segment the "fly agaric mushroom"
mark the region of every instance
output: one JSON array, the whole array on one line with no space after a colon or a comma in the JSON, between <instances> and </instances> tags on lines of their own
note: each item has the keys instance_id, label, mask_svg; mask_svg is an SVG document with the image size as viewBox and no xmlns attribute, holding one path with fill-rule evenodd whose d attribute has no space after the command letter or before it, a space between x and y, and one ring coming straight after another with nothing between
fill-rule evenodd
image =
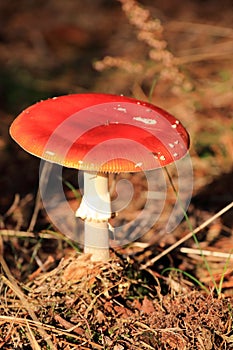
<instances>
[{"instance_id":1,"label":"fly agaric mushroom","mask_svg":"<svg viewBox=\"0 0 233 350\"><path fill-rule=\"evenodd\" d=\"M22 112L13 122L10 128L10 133L12 137L24 150L49 162L84 171L84 194L80 205L75 215L84 220L84 252L92 254L92 260L107 260L109 256L109 235L108 222L112 215L111 210L110 196L108 188L108 173L132 172L145 171L163 167L181 158L187 153L189 146L189 137L187 132L180 122L170 114L152 104L127 97L108 94L88 93L90 94L74 94L52 98L32 105Z\"/></svg>"}]
</instances>

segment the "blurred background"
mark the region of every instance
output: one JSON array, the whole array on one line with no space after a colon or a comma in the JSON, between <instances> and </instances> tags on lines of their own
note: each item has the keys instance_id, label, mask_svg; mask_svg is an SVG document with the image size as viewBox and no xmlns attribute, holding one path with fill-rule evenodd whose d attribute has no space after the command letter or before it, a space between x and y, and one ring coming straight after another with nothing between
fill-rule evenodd
<instances>
[{"instance_id":1,"label":"blurred background","mask_svg":"<svg viewBox=\"0 0 233 350\"><path fill-rule=\"evenodd\" d=\"M148 100L174 114L184 124L191 136L191 154L194 172L194 187L193 198L189 211L194 217L195 225L230 202L233 198L232 171L233 143L233 60L233 8L231 0L217 1L213 0L163 1L142 0L138 2L110 0L34 0L0 1L0 197L0 214L4 216L15 200L20 209L29 206L31 211L38 184L38 172L39 160L23 151L9 136L8 129L14 118L26 107L40 100L59 95L94 91L121 94ZM232 212L225 215L219 231L223 230L228 237L231 233L232 221ZM9 225L2 219L2 227L13 227L12 221ZM23 220L20 226L26 228L27 224Z\"/></svg>"}]
</instances>

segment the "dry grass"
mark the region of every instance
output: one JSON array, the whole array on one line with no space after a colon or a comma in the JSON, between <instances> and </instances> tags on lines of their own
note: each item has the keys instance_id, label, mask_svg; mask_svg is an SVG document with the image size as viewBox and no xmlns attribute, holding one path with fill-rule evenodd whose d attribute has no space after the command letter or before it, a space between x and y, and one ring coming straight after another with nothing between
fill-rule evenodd
<instances>
[{"instance_id":1,"label":"dry grass","mask_svg":"<svg viewBox=\"0 0 233 350\"><path fill-rule=\"evenodd\" d=\"M229 349L232 342L231 331L232 308L233 302L232 298L217 298L211 293L207 295L194 289L191 285L183 280L177 275L172 274L161 283L155 275L140 275L133 266L116 257L107 263L92 263L88 255L73 255L62 259L58 267L47 273L42 273L32 281L20 285L13 277L3 259L1 263L5 273L1 278L2 302L2 309L0 318L1 328L1 347L6 350L12 347L20 349L23 343L23 348L40 349L158 349L166 348L175 349L207 349Z\"/></svg>"},{"instance_id":2,"label":"dry grass","mask_svg":"<svg viewBox=\"0 0 233 350\"><path fill-rule=\"evenodd\" d=\"M70 1L65 7L63 1L53 0L46 6L39 4L44 20L37 22L38 8L35 3L29 10L21 9L16 10L12 4L1 4L2 13L6 13L1 31L1 63L6 71L12 72L9 91L4 93L11 102L10 111L16 100L18 109L40 96L92 90L130 95L151 101L177 115L190 132L192 143L190 152L194 173L194 194L188 213L191 225L197 230L200 246L198 250L185 221L171 234L163 232L168 213L176 198L170 190L167 205L160 222L140 241L112 252L111 260L104 264L90 262L89 256L78 253L75 244L55 230L43 230L50 223L31 193L35 191L35 163L11 144L8 135L8 124L15 117L4 110L5 106L0 100L0 110L3 114L3 128L0 135L1 206L0 229L1 247L0 306L0 348L5 349L77 349L128 350L139 349L208 350L233 348L232 317L233 300L232 233L232 209L218 215L218 211L232 202L232 175L233 133L232 116L233 86L232 71L233 35L231 13L213 2L210 14L204 2L187 2L186 8L179 1L173 6L174 18L165 17L169 8L154 8L153 0L148 8L133 0L120 0L114 3L115 8L104 7L98 12L99 1L90 5L77 1ZM119 215L118 219L128 221L127 230L134 233L129 219L140 209L139 201L145 186L142 177L135 175L131 179L135 187L135 199L129 209ZM169 274L161 272L168 266L174 268ZM23 88L27 97L19 104ZM196 278L206 289L201 288L190 277ZM101 73L93 72L91 67L95 57L94 67ZM75 198L70 196L70 203L76 205ZM101 46L103 37L107 46ZM8 78L2 83L9 86ZM15 191L21 191L21 195L15 195ZM206 20L201 22L200 13ZM36 214L31 221L33 210ZM206 269L205 259L210 270ZM216 6L216 15L212 10ZM103 29L98 26L101 21Z\"/></svg>"}]
</instances>

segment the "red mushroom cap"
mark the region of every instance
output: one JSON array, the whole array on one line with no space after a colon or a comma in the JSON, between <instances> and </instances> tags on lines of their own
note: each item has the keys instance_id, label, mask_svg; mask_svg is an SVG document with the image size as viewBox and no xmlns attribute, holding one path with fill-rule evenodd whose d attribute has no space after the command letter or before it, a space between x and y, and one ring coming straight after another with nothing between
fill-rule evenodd
<instances>
[{"instance_id":1,"label":"red mushroom cap","mask_svg":"<svg viewBox=\"0 0 233 350\"><path fill-rule=\"evenodd\" d=\"M181 158L187 153L189 146L189 137L187 132L180 122L167 112L149 103L128 97L106 94L89 93L91 94L74 94L57 97L36 103L25 110L15 119L10 128L10 133L13 139L26 151L45 160L68 167L91 171L108 172L133 172L153 169L167 165Z\"/></svg>"}]
</instances>

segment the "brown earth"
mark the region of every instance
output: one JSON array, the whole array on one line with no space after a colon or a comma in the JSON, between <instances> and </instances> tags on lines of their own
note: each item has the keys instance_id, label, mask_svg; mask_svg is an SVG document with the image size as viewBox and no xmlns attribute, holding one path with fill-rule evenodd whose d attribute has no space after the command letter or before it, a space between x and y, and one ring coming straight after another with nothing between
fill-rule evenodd
<instances>
[{"instance_id":1,"label":"brown earth","mask_svg":"<svg viewBox=\"0 0 233 350\"><path fill-rule=\"evenodd\" d=\"M233 102L233 9L231 1L156 1L148 0L137 2L129 0L43 1L31 2L23 1L0 2L0 119L0 239L1 244L0 319L0 348L5 349L114 349L233 349L232 313L233 303L233 266L231 256L233 246L232 223L232 208L212 220L217 212L233 202L232 178L233 132L232 112ZM58 95L91 91L123 94L151 101L180 118L190 134L191 140L190 154L193 170L193 193L187 213L189 221L183 220L171 234L165 231L176 197L168 178L166 205L155 225L150 225L149 219L154 211L154 206L137 222L137 217L145 205L146 179L143 173L118 175L110 178L110 183L124 179L130 181L135 191L130 204L111 221L113 226L124 225L121 234L129 236L132 241L139 233L140 239L125 246L111 250L111 260L106 263L92 263L89 256L78 252L78 245L53 227L37 198L39 160L28 154L10 139L8 131L10 124L20 111L36 101ZM70 188L78 186L76 172L65 169L63 173L66 184L63 189L73 210L77 208L79 200ZM198 232L195 241L189 234L191 227L196 228L210 219L210 223ZM177 187L177 170L171 165L168 169ZM183 244L174 246L182 238ZM113 189L112 198L117 195ZM36 215L37 204L40 210Z\"/></svg>"}]
</instances>

